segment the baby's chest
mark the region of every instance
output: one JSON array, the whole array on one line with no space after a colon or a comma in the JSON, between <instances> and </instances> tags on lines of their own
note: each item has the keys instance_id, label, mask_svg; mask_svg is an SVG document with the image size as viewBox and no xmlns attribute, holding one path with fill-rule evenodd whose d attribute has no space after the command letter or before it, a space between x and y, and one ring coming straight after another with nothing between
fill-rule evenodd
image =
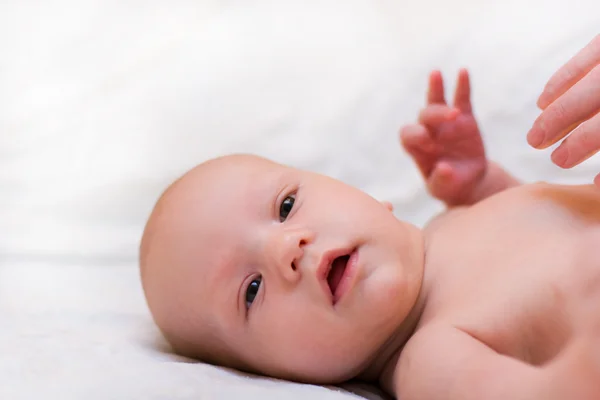
<instances>
[{"instance_id":1,"label":"baby's chest","mask_svg":"<svg viewBox=\"0 0 600 400\"><path fill-rule=\"evenodd\" d=\"M578 225L559 215L554 221L534 212L525 217L503 218L484 220L477 227L463 226L462 235L455 234L446 251L441 270L437 301L440 315L500 353L534 364L541 364L555 356L575 332L584 329L594 321L600 326L600 225Z\"/></svg>"}]
</instances>

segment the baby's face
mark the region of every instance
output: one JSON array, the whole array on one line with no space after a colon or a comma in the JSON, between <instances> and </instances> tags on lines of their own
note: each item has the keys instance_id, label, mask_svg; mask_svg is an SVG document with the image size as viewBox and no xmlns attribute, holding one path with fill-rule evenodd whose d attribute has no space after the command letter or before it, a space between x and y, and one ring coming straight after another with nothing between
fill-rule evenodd
<instances>
[{"instance_id":1,"label":"baby's face","mask_svg":"<svg viewBox=\"0 0 600 400\"><path fill-rule=\"evenodd\" d=\"M357 189L327 177L287 167L251 156L233 156L208 163L185 176L165 199L156 237L152 244L144 286L150 307L157 322L176 348L203 347L202 351L227 364L273 376L315 382L327 382L351 378L364 369L405 318L416 300L422 279L423 253L421 232L414 226L398 221L384 205Z\"/></svg>"}]
</instances>

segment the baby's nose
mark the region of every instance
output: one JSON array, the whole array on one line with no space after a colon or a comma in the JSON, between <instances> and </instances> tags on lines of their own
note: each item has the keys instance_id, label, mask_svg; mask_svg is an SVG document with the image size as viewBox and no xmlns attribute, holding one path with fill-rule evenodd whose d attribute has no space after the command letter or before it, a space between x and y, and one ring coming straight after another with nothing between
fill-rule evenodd
<instances>
[{"instance_id":1,"label":"baby's nose","mask_svg":"<svg viewBox=\"0 0 600 400\"><path fill-rule=\"evenodd\" d=\"M271 244L269 251L272 255L272 261L278 272L286 281L293 282L297 281L300 277L302 272L300 266L302 260L305 254L305 248L307 244L311 243L314 237L308 230L284 230L275 235L274 239Z\"/></svg>"}]
</instances>

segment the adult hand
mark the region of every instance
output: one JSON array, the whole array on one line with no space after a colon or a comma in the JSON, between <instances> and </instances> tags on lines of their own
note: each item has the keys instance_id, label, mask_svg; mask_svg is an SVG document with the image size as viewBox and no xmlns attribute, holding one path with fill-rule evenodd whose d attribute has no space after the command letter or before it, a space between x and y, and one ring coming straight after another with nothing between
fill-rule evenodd
<instances>
[{"instance_id":1,"label":"adult hand","mask_svg":"<svg viewBox=\"0 0 600 400\"><path fill-rule=\"evenodd\" d=\"M554 74L546 85L537 103L543 111L534 123L527 136L528 143L532 146L539 149L546 148L567 136L565 140L555 149L551 156L552 161L557 165L563 168L570 168L580 163L600 151L600 33L584 48ZM600 187L600 173L595 177L595 183Z\"/></svg>"}]
</instances>

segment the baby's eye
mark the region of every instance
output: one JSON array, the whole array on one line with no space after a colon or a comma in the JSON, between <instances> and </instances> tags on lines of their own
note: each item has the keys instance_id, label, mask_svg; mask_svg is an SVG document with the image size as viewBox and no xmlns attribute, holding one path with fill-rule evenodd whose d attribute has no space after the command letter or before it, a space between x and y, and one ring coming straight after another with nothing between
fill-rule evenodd
<instances>
[{"instance_id":1,"label":"baby's eye","mask_svg":"<svg viewBox=\"0 0 600 400\"><path fill-rule=\"evenodd\" d=\"M262 279L262 277L258 276L257 278L253 279L247 287L245 297L246 307L249 308L253 302L259 290Z\"/></svg>"},{"instance_id":2,"label":"baby's eye","mask_svg":"<svg viewBox=\"0 0 600 400\"><path fill-rule=\"evenodd\" d=\"M292 209L295 201L295 195L290 195L285 198L281 204L279 212L280 223L281 222L285 221Z\"/></svg>"}]
</instances>

